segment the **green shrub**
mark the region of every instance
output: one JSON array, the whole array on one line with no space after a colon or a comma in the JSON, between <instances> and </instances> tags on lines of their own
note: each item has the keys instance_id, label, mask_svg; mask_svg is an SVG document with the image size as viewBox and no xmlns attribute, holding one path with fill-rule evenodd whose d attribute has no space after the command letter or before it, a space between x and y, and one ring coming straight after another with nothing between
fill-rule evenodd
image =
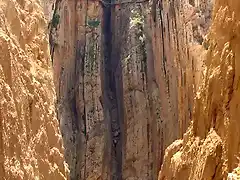
<instances>
[{"instance_id":1,"label":"green shrub","mask_svg":"<svg viewBox=\"0 0 240 180\"><path fill-rule=\"evenodd\" d=\"M96 20L88 20L88 26L93 27L95 28L99 26L100 22L98 19Z\"/></svg>"},{"instance_id":2,"label":"green shrub","mask_svg":"<svg viewBox=\"0 0 240 180\"><path fill-rule=\"evenodd\" d=\"M60 22L60 15L56 13L53 14L52 25L55 29Z\"/></svg>"}]
</instances>

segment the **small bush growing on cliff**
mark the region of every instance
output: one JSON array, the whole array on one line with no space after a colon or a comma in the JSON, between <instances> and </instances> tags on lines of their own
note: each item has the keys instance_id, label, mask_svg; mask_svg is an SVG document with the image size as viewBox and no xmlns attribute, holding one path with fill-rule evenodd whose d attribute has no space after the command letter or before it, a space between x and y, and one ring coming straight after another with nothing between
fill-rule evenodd
<instances>
[{"instance_id":1,"label":"small bush growing on cliff","mask_svg":"<svg viewBox=\"0 0 240 180\"><path fill-rule=\"evenodd\" d=\"M88 20L88 26L95 28L97 28L99 26L100 22L98 19L93 19L95 20Z\"/></svg>"},{"instance_id":2,"label":"small bush growing on cliff","mask_svg":"<svg viewBox=\"0 0 240 180\"><path fill-rule=\"evenodd\" d=\"M57 28L57 26L60 22L60 15L56 13L53 14L52 22L52 26L55 28Z\"/></svg>"},{"instance_id":3,"label":"small bush growing on cliff","mask_svg":"<svg viewBox=\"0 0 240 180\"><path fill-rule=\"evenodd\" d=\"M133 27L138 25L142 25L143 27L144 23L144 18L142 14L140 14L140 12L132 10L131 12L132 14L130 20L130 27Z\"/></svg>"}]
</instances>

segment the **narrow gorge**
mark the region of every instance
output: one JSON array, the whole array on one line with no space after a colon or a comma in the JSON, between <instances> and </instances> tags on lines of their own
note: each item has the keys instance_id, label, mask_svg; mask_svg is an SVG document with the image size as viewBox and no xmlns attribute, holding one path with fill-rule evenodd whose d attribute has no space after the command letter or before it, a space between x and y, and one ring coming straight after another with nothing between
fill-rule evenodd
<instances>
[{"instance_id":1,"label":"narrow gorge","mask_svg":"<svg viewBox=\"0 0 240 180\"><path fill-rule=\"evenodd\" d=\"M0 180L62 180L179 180L205 180L240 179L239 146L240 139L239 135L240 127L237 120L240 114L239 73L238 51L240 42L240 2L235 0L56 0L0 0L0 91Z\"/></svg>"},{"instance_id":2,"label":"narrow gorge","mask_svg":"<svg viewBox=\"0 0 240 180\"><path fill-rule=\"evenodd\" d=\"M201 2L175 1L128 1L124 2L100 1L57 1L55 5L55 16L59 17L59 24L52 26L50 40L53 51L52 56L58 103L58 116L65 146L65 156L70 168L71 179L157 179L159 170L163 160L164 149L175 140L183 135L187 128L192 117L194 96L200 79L200 71L202 62L201 55L205 50L202 44L211 22L212 3L207 1Z\"/></svg>"}]
</instances>

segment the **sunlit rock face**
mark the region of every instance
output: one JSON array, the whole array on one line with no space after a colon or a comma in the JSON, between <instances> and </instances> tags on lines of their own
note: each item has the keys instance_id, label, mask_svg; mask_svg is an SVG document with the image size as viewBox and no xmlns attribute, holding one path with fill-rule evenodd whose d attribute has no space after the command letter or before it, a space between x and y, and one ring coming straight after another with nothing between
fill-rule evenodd
<instances>
[{"instance_id":1,"label":"sunlit rock face","mask_svg":"<svg viewBox=\"0 0 240 180\"><path fill-rule=\"evenodd\" d=\"M54 79L57 95L58 119L59 119L64 142L66 160L69 165L72 179L100 179L105 180L109 179L144 180L157 179L159 170L163 160L164 150L176 139L183 136L193 116L193 110L194 94L198 88L203 55L206 50L202 46L211 21L211 1L155 1L151 2L143 1L129 1L118 3L79 0L74 1L66 0L55 3L55 20L59 18L51 27L50 39L54 70Z\"/></svg>"},{"instance_id":2,"label":"sunlit rock face","mask_svg":"<svg viewBox=\"0 0 240 180\"><path fill-rule=\"evenodd\" d=\"M221 0L214 3L213 21L207 39L208 39L204 44L208 50L205 56L202 74L202 78L196 98L195 105L195 110L192 123L184 137L182 142L177 141L168 147L166 151L162 168L159 175L159 180L178 179L184 179L188 180L197 179L239 179L239 124L238 120L240 111L239 110L239 66L239 27L240 17L239 13L240 7L240 2L231 0Z\"/></svg>"},{"instance_id":3,"label":"sunlit rock face","mask_svg":"<svg viewBox=\"0 0 240 180\"><path fill-rule=\"evenodd\" d=\"M55 180L62 180L67 179L67 167L64 161L63 150L63 145L55 110L55 103L56 97L54 88L47 32L46 33L47 26L43 14L43 10L38 2L25 0L20 1L8 0L1 0L0 5L0 45L1 49L0 56L0 180L34 180L38 179Z\"/></svg>"}]
</instances>

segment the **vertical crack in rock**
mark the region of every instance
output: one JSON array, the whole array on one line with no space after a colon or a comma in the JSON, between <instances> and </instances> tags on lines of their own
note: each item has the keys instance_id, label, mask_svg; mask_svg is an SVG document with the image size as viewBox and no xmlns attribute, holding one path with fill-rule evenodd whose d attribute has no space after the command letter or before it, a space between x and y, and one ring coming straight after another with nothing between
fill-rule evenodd
<instances>
[{"instance_id":1,"label":"vertical crack in rock","mask_svg":"<svg viewBox=\"0 0 240 180\"><path fill-rule=\"evenodd\" d=\"M120 51L119 53L120 48L114 43L112 36L112 32L114 28L113 25L114 18L112 16L112 11L111 6L107 6L109 7L104 7L103 14L103 24L104 48L103 71L103 96L104 106L103 104L105 121L109 129L110 139L111 143L109 143L110 152L111 153L107 155L110 156L109 166L111 175L110 174L110 179L115 180L122 180L122 135L123 113L123 106L122 83L122 77L120 58ZM111 1L107 1L110 3Z\"/></svg>"},{"instance_id":2,"label":"vertical crack in rock","mask_svg":"<svg viewBox=\"0 0 240 180\"><path fill-rule=\"evenodd\" d=\"M192 114L194 97L193 88L200 78L200 73L194 77L198 59L193 55L202 49L192 31L197 32L204 29L199 24L197 29L192 29L194 18L188 18L194 8L186 1L169 1L155 0L152 4L146 1L127 1L122 3L107 1L68 0L64 1L57 0L55 15L60 18L59 23L52 32L51 44L55 46L52 52L56 88L58 100L58 114L64 141L66 159L70 167L72 180L91 179L103 180L128 179L157 179L158 172L163 161L164 149L185 132Z\"/></svg>"}]
</instances>

